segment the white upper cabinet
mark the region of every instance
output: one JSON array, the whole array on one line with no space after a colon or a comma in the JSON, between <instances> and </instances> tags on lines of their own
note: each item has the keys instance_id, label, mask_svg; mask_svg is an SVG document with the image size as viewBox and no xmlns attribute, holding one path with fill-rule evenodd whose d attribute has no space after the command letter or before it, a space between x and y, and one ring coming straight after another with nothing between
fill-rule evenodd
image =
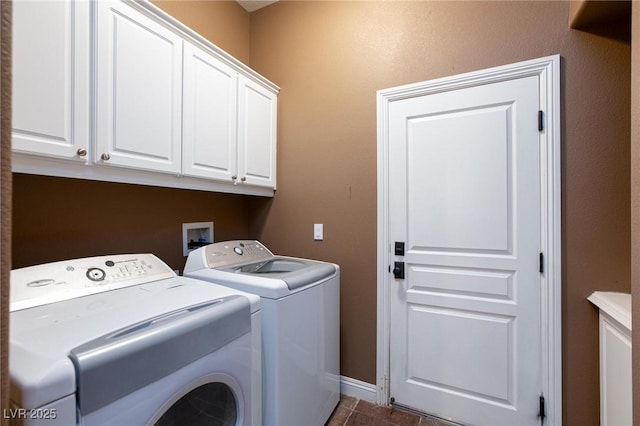
<instances>
[{"instance_id":1,"label":"white upper cabinet","mask_svg":"<svg viewBox=\"0 0 640 426\"><path fill-rule=\"evenodd\" d=\"M21 153L36 153L40 155L82 161L86 161L90 141L89 132L89 71L90 67L89 44L89 3L82 1L14 1L13 6L13 92L13 151Z\"/></svg>"},{"instance_id":2,"label":"white upper cabinet","mask_svg":"<svg viewBox=\"0 0 640 426\"><path fill-rule=\"evenodd\" d=\"M238 175L241 183L276 188L276 130L277 99L276 94L246 77L241 75L239 79L238 100L238 161L239 166Z\"/></svg>"},{"instance_id":3,"label":"white upper cabinet","mask_svg":"<svg viewBox=\"0 0 640 426\"><path fill-rule=\"evenodd\" d=\"M96 49L96 144L95 159L96 163L180 174L181 134L182 64L182 39L178 34L125 3L106 1L95 2L97 8Z\"/></svg>"},{"instance_id":4,"label":"white upper cabinet","mask_svg":"<svg viewBox=\"0 0 640 426\"><path fill-rule=\"evenodd\" d=\"M183 102L183 175L217 179L232 182L237 178L236 142L237 138L237 88L238 72L209 53L185 41L184 49Z\"/></svg>"},{"instance_id":5,"label":"white upper cabinet","mask_svg":"<svg viewBox=\"0 0 640 426\"><path fill-rule=\"evenodd\" d=\"M272 196L275 188L277 86L147 1L88 0L16 0L13 7L13 172L201 190Z\"/></svg>"}]
</instances>

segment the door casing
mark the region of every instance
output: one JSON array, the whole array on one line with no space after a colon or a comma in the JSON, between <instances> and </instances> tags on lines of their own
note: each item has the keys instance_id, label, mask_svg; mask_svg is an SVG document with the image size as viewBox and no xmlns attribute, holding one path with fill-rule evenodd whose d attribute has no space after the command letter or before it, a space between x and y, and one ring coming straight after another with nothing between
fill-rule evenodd
<instances>
[{"instance_id":1,"label":"door casing","mask_svg":"<svg viewBox=\"0 0 640 426\"><path fill-rule=\"evenodd\" d=\"M539 76L540 106L543 115L540 147L541 229L541 248L544 255L544 271L541 276L542 286L542 346L543 374L542 383L546 404L547 425L560 425L562 420L561 285L561 166L560 111L560 55L546 57L453 76L381 90L377 92L377 259L377 326L376 375L377 403L385 405L390 404L389 385L390 359L390 313L389 296L393 276L388 269L392 262L393 249L389 240L389 166L388 162L389 138L388 128L389 104L394 101L529 76Z\"/></svg>"}]
</instances>

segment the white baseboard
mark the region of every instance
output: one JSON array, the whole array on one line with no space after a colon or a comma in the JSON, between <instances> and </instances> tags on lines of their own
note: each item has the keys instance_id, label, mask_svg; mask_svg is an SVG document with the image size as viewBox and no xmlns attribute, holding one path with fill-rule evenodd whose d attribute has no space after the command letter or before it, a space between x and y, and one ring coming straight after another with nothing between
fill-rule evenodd
<instances>
[{"instance_id":1,"label":"white baseboard","mask_svg":"<svg viewBox=\"0 0 640 426\"><path fill-rule=\"evenodd\" d=\"M340 390L341 394L364 400L375 404L377 400L377 389L375 385L351 378L343 376L340 376Z\"/></svg>"}]
</instances>

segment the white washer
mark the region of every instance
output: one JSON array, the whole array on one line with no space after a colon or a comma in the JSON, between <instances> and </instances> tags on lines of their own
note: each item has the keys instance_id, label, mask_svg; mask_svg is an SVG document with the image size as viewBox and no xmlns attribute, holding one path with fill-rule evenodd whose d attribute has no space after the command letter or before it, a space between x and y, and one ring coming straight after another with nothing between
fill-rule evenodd
<instances>
[{"instance_id":1,"label":"white washer","mask_svg":"<svg viewBox=\"0 0 640 426\"><path fill-rule=\"evenodd\" d=\"M257 296L187 278L179 277L163 262L151 254L130 254L70 260L12 270L11 278L9 365L11 408L2 413L11 423L30 425L191 425L206 424L201 412L219 419L225 425L256 425L261 423L261 375L260 300Z\"/></svg>"},{"instance_id":2,"label":"white washer","mask_svg":"<svg viewBox=\"0 0 640 426\"><path fill-rule=\"evenodd\" d=\"M339 369L339 265L311 260L273 255L266 247L257 241L248 240L215 243L198 249L189 254L185 268L185 276L218 283L262 297L263 368L264 387L263 394L264 425L269 426L304 426L324 425L339 401L340 390Z\"/></svg>"}]
</instances>

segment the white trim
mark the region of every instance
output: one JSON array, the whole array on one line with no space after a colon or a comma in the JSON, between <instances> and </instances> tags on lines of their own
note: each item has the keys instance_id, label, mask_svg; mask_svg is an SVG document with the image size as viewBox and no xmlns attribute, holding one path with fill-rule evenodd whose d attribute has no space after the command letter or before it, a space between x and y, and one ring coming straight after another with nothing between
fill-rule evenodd
<instances>
[{"instance_id":1,"label":"white trim","mask_svg":"<svg viewBox=\"0 0 640 426\"><path fill-rule=\"evenodd\" d=\"M597 291L591 294L587 299L596 306L603 312L619 323L628 331L632 330L631 294L627 293Z\"/></svg>"},{"instance_id":2,"label":"white trim","mask_svg":"<svg viewBox=\"0 0 640 426\"><path fill-rule=\"evenodd\" d=\"M237 184L209 179L192 177L169 173L157 173L127 168L59 159L52 157L43 157L14 152L12 159L13 172L49 176L132 184L184 189L273 197L275 190L272 188L253 185Z\"/></svg>"},{"instance_id":3,"label":"white trim","mask_svg":"<svg viewBox=\"0 0 640 426\"><path fill-rule=\"evenodd\" d=\"M430 94L460 89L481 84L486 84L534 75L540 78L540 107L545 116L545 127L541 134L541 246L545 256L545 270L541 277L542 293L542 313L543 371L547 371L542 381L542 387L547 403L547 425L562 425L562 414L561 289L561 193L560 84L560 55L553 56L488 69L439 79L382 90L377 92L377 135L378 143L377 218L377 343L377 403L387 405L389 401L388 379L390 368L390 325L389 304L390 276L387 269L390 264L391 247L388 239L389 223L388 201L389 197L388 178L389 167L387 154L389 145L387 124L389 104L394 101Z\"/></svg>"},{"instance_id":4,"label":"white trim","mask_svg":"<svg viewBox=\"0 0 640 426\"><path fill-rule=\"evenodd\" d=\"M171 30L178 33L182 37L211 54L223 62L240 71L249 78L276 93L280 91L279 86L269 80L204 37L155 5L148 0L123 0L124 2L140 11L153 19L162 23Z\"/></svg>"},{"instance_id":5,"label":"white trim","mask_svg":"<svg viewBox=\"0 0 640 426\"><path fill-rule=\"evenodd\" d=\"M372 403L376 403L377 395L377 391L375 385L344 376L340 376L340 394L364 400Z\"/></svg>"}]
</instances>

